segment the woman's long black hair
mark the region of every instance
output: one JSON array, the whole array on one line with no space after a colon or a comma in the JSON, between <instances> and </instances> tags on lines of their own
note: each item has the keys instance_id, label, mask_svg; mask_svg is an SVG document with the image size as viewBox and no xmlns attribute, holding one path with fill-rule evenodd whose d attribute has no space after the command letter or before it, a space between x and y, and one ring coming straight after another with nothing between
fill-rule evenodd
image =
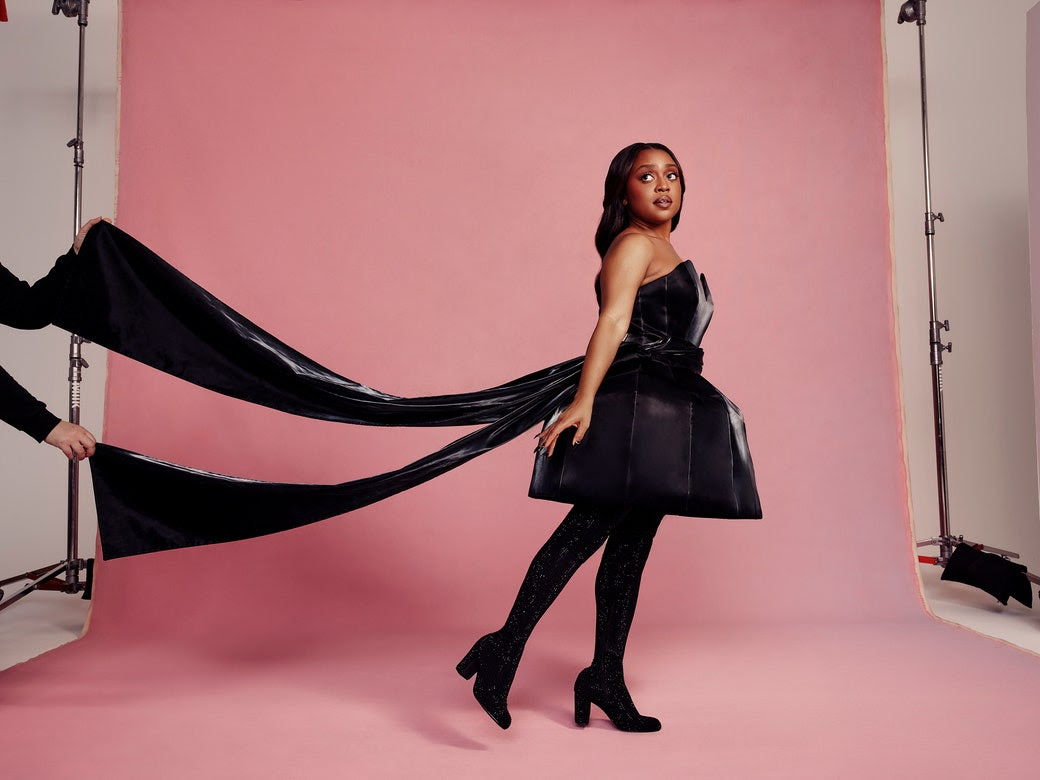
<instances>
[{"instance_id":1,"label":"woman's long black hair","mask_svg":"<svg viewBox=\"0 0 1040 780\"><path fill-rule=\"evenodd\" d=\"M668 154L677 165L681 195L685 194L685 181L681 166L676 157L668 147L660 143L644 142L637 142L626 147L616 154L610 164L604 186L603 213L595 235L595 245L602 260L613 241L629 224L629 212L624 203L628 178L637 156L643 151L650 149L660 150ZM680 208L672 220L670 228L674 231L679 222L682 202Z\"/></svg>"}]
</instances>

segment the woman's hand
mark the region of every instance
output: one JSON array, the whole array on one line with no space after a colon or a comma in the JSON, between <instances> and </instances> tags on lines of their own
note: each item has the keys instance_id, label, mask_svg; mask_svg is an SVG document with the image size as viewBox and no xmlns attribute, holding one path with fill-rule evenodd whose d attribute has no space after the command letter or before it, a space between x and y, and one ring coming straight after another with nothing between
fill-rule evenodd
<instances>
[{"instance_id":1,"label":"woman's hand","mask_svg":"<svg viewBox=\"0 0 1040 780\"><path fill-rule=\"evenodd\" d=\"M549 457L553 454L556 442L561 433L569 428L576 428L572 444L579 444L590 426L592 414L592 402L582 402L577 400L559 414L555 421L538 435L539 441L539 448L547 448Z\"/></svg>"},{"instance_id":2,"label":"woman's hand","mask_svg":"<svg viewBox=\"0 0 1040 780\"><path fill-rule=\"evenodd\" d=\"M96 442L95 437L86 429L78 425L65 421L60 421L45 438L44 442L61 450L69 460L82 460L94 454Z\"/></svg>"},{"instance_id":3,"label":"woman's hand","mask_svg":"<svg viewBox=\"0 0 1040 780\"><path fill-rule=\"evenodd\" d=\"M73 245L74 252L78 254L85 238L92 227L99 222L104 221L111 223L111 220L107 218L96 217L83 225L75 237Z\"/></svg>"}]
</instances>

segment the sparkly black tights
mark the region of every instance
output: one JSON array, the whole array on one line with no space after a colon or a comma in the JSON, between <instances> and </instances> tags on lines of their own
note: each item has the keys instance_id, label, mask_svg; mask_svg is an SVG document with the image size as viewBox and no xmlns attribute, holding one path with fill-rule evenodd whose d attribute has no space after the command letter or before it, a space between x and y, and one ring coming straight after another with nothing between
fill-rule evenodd
<instances>
[{"instance_id":1,"label":"sparkly black tights","mask_svg":"<svg viewBox=\"0 0 1040 780\"><path fill-rule=\"evenodd\" d=\"M621 674L621 667L629 632L635 611L641 577L656 533L662 520L662 515L646 511L632 510L614 527L608 538L596 579L596 633L593 666L608 674Z\"/></svg>"},{"instance_id":2,"label":"sparkly black tights","mask_svg":"<svg viewBox=\"0 0 1040 780\"><path fill-rule=\"evenodd\" d=\"M631 623L634 615L641 575L662 516L651 511L629 508L578 505L573 507L533 559L504 625L498 635L507 654L513 656L517 662L526 642L538 621L562 590L576 570L606 541L606 545L596 580L596 600L597 610L594 667L620 670Z\"/></svg>"}]
</instances>

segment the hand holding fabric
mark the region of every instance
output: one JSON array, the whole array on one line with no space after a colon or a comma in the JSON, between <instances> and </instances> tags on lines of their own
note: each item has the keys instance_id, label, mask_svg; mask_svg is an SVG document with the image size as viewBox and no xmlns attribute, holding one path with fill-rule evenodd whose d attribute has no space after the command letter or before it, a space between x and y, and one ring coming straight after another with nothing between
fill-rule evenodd
<instances>
[{"instance_id":1,"label":"hand holding fabric","mask_svg":"<svg viewBox=\"0 0 1040 780\"><path fill-rule=\"evenodd\" d=\"M97 217L91 220L90 220L81 227L74 239L73 248L74 252L78 254L87 235L92 227L102 221L111 223L110 219L101 217Z\"/></svg>"},{"instance_id":2,"label":"hand holding fabric","mask_svg":"<svg viewBox=\"0 0 1040 780\"><path fill-rule=\"evenodd\" d=\"M93 455L95 451L96 439L88 430L79 425L65 421L60 421L43 440L48 444L61 450L69 460L82 460Z\"/></svg>"}]
</instances>

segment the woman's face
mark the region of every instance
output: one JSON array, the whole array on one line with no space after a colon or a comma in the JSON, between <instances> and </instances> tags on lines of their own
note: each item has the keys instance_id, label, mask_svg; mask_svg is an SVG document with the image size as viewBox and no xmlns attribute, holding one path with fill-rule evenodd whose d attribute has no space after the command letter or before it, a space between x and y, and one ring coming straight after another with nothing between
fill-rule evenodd
<instances>
[{"instance_id":1,"label":"woman's face","mask_svg":"<svg viewBox=\"0 0 1040 780\"><path fill-rule=\"evenodd\" d=\"M632 222L655 226L671 221L680 209L682 197L678 166L669 154L659 149L646 149L639 153L628 176L625 204L629 212Z\"/></svg>"}]
</instances>

